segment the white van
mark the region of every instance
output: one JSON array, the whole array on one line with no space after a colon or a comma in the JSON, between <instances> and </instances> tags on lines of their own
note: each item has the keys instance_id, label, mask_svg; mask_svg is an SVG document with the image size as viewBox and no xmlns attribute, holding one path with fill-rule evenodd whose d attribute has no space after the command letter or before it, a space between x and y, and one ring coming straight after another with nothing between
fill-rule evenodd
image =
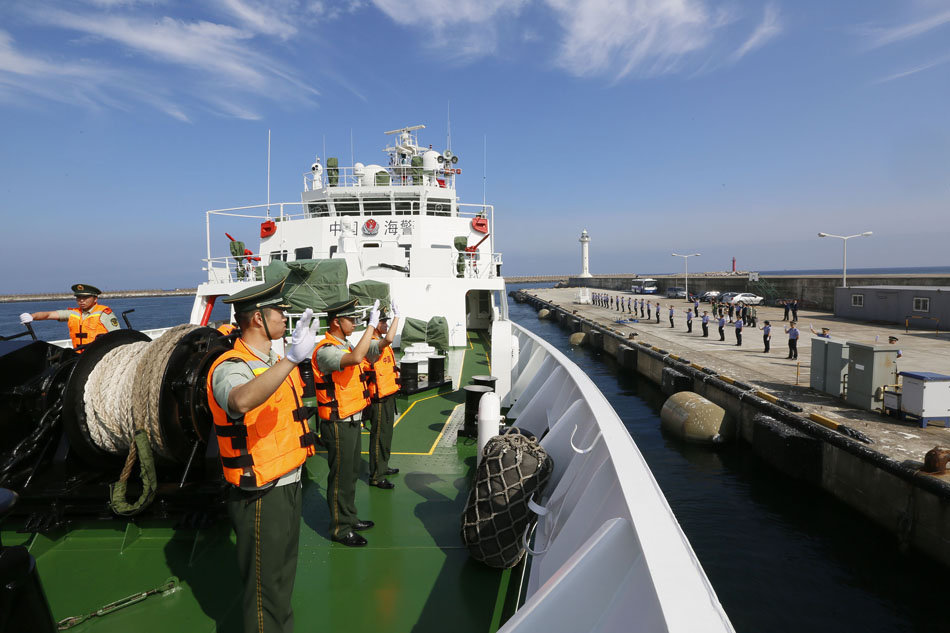
<instances>
[{"instance_id":1,"label":"white van","mask_svg":"<svg viewBox=\"0 0 950 633\"><path fill-rule=\"evenodd\" d=\"M631 288L631 292L638 294L656 294L657 290L656 280L651 278L639 279L633 282Z\"/></svg>"}]
</instances>

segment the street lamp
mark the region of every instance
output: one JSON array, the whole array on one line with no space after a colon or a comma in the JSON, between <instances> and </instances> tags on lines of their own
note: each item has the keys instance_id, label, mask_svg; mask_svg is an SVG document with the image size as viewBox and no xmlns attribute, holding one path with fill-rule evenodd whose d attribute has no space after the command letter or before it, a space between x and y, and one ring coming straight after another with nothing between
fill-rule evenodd
<instances>
[{"instance_id":1,"label":"street lamp","mask_svg":"<svg viewBox=\"0 0 950 633\"><path fill-rule=\"evenodd\" d=\"M684 260L684 288L686 295L687 302L689 300L688 285L688 257L698 256L702 255L698 253L683 255L672 253L671 255L675 257L682 257Z\"/></svg>"},{"instance_id":2,"label":"street lamp","mask_svg":"<svg viewBox=\"0 0 950 633\"><path fill-rule=\"evenodd\" d=\"M826 237L831 237L841 239L843 242L843 287L847 289L847 240L856 237L870 237L874 232L868 231L863 233L854 235L844 236L829 234L819 231L818 236L823 238Z\"/></svg>"}]
</instances>

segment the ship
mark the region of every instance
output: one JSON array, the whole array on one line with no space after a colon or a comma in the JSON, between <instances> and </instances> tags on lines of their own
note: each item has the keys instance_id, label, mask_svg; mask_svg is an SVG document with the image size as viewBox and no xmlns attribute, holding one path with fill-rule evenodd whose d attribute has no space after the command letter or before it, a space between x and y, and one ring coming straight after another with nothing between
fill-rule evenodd
<instances>
[{"instance_id":1,"label":"ship","mask_svg":"<svg viewBox=\"0 0 950 633\"><path fill-rule=\"evenodd\" d=\"M552 345L509 319L502 255L496 251L494 205L461 203L455 187L462 173L459 155L420 144L420 124L386 131L385 161L342 167L336 157L319 155L303 176L301 200L206 211L205 280L197 288L189 324L143 332L125 328L100 337L78 354L67 342L8 337L0 345L0 544L0 631L240 631L240 585L204 383L210 364L233 343L211 318L223 297L281 274L287 276L292 304L289 331L306 306L326 321L322 309L342 297L356 296L365 309L377 298L397 301L402 315L395 343L404 378L394 435L392 464L402 469L391 492L368 487L365 463L356 495L361 516L374 520L369 546L355 551L330 541L325 496L327 465L323 452L306 462L299 559L293 604L297 630L404 631L613 631L728 632L732 625L641 453L613 408L589 377ZM535 437L554 465L544 489L529 500L533 519L515 543L522 553L515 566L499 569L473 559L461 536L461 519L484 444L470 428L485 390L497 395L504 428ZM467 389L474 382L491 386L480 391Z\"/></svg>"}]
</instances>

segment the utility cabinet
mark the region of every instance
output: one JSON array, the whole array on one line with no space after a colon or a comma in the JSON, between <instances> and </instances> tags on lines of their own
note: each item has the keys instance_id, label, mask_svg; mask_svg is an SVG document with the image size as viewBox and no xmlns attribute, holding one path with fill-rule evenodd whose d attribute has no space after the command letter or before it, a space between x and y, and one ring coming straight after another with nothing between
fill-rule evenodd
<instances>
[{"instance_id":1,"label":"utility cabinet","mask_svg":"<svg viewBox=\"0 0 950 633\"><path fill-rule=\"evenodd\" d=\"M897 384L896 360L898 350L892 345L871 345L853 342L849 342L849 351L846 401L865 410L882 410L883 386Z\"/></svg>"},{"instance_id":2,"label":"utility cabinet","mask_svg":"<svg viewBox=\"0 0 950 633\"><path fill-rule=\"evenodd\" d=\"M822 338L812 338L811 343L811 355L810 386L814 389L838 397L844 397L848 370L849 348L848 343L842 343Z\"/></svg>"},{"instance_id":3,"label":"utility cabinet","mask_svg":"<svg viewBox=\"0 0 950 633\"><path fill-rule=\"evenodd\" d=\"M925 427L929 422L943 422L945 426L950 426L950 376L929 372L899 372L903 379L900 404L901 413L919 419L921 427Z\"/></svg>"}]
</instances>

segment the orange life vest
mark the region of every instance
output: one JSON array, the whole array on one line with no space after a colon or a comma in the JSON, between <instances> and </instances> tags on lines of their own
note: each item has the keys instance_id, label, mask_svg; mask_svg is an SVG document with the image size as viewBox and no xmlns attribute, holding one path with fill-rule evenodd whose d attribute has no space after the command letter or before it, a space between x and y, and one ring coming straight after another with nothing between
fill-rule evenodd
<instances>
[{"instance_id":1,"label":"orange life vest","mask_svg":"<svg viewBox=\"0 0 950 633\"><path fill-rule=\"evenodd\" d=\"M302 465L308 456L315 454L316 435L310 429L307 421L313 409L302 406L301 397L303 386L299 371L295 368L267 400L238 419L229 418L224 408L218 404L213 395L212 378L215 369L225 362L245 362L256 376L271 368L249 349L242 339L238 339L233 349L221 355L212 365L207 378L208 403L212 412L225 479L232 484L244 488L257 488L275 480Z\"/></svg>"},{"instance_id":2,"label":"orange life vest","mask_svg":"<svg viewBox=\"0 0 950 633\"><path fill-rule=\"evenodd\" d=\"M68 308L69 316L67 323L73 348L77 349L82 345L88 345L97 337L110 331L102 323L103 315L112 315L112 310L104 305L96 304L90 309L88 314L84 314L77 308Z\"/></svg>"},{"instance_id":3,"label":"orange life vest","mask_svg":"<svg viewBox=\"0 0 950 633\"><path fill-rule=\"evenodd\" d=\"M366 383L367 377L363 372L360 364L350 366L331 374L329 379L320 372L317 361L317 351L325 345L343 346L347 351L352 351L349 344L338 340L327 332L324 339L317 344L312 358L318 405L318 414L321 419L331 421L344 419L365 409L371 403L369 390Z\"/></svg>"},{"instance_id":4,"label":"orange life vest","mask_svg":"<svg viewBox=\"0 0 950 633\"><path fill-rule=\"evenodd\" d=\"M372 400L378 400L396 393L399 389L400 383L394 355L391 346L387 346L375 363L370 363L364 359L363 364L363 370L369 377L367 382ZM379 340L379 336L373 336L374 340Z\"/></svg>"},{"instance_id":5,"label":"orange life vest","mask_svg":"<svg viewBox=\"0 0 950 633\"><path fill-rule=\"evenodd\" d=\"M226 336L230 335L231 333L235 331L236 328L233 324L225 323L216 328L219 332Z\"/></svg>"}]
</instances>

